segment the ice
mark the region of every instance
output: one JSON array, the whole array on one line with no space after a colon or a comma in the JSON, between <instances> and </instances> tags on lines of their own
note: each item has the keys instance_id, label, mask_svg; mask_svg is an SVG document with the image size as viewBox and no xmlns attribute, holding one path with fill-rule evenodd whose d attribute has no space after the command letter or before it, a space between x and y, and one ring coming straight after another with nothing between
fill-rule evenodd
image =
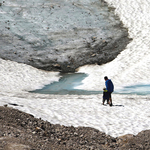
<instances>
[{"instance_id":1,"label":"ice","mask_svg":"<svg viewBox=\"0 0 150 150\"><path fill-rule=\"evenodd\" d=\"M129 36L133 39L131 43L127 45L126 49L120 53L116 59L109 63L101 66L88 66L90 65L79 68L79 72L84 72L90 75L82 82L85 83L79 87L82 88L90 90L95 89L102 88L104 85L103 77L107 75L110 78L114 81L115 85L116 88L122 86L126 86L138 84L149 84L150 78L149 73L150 75L150 50L149 52L150 44L149 46L150 40L150 36L148 33L150 29L150 26L147 25L150 23L149 16L149 8L146 4L146 7L142 2L134 0L130 1L130 5L121 0L122 1L115 1L107 0L108 3L113 6L116 7L116 14L119 15L124 24L125 27L128 27L129 32ZM89 82L93 84L91 86L87 86ZM141 11L138 10L140 9Z\"/></svg>"},{"instance_id":2,"label":"ice","mask_svg":"<svg viewBox=\"0 0 150 150\"><path fill-rule=\"evenodd\" d=\"M36 88L42 88L45 84L49 84L55 81L58 81L60 77L58 72L52 72L42 71L34 68L30 66L25 65L10 61L7 61L0 59L0 80L1 78L0 87L0 91L3 92L11 92L18 93L24 91L30 91L35 89Z\"/></svg>"},{"instance_id":3,"label":"ice","mask_svg":"<svg viewBox=\"0 0 150 150\"><path fill-rule=\"evenodd\" d=\"M20 105L18 106L8 105L11 107L13 107L34 115L36 117L41 118L55 124L59 124L68 126L72 125L76 127L79 126L92 127L104 132L110 135L115 137L120 136L126 134L136 134L143 130L150 129L150 124L149 126L150 119L150 115L149 117L150 111L149 109L150 105L150 98L146 96L126 95L121 95L113 94L114 106L111 107L107 105L102 105L102 95L92 95L88 96L84 95L53 95L33 94L25 93L20 95L19 94L13 95L15 94L0 95L0 100L2 105L4 104L13 103Z\"/></svg>"}]
</instances>

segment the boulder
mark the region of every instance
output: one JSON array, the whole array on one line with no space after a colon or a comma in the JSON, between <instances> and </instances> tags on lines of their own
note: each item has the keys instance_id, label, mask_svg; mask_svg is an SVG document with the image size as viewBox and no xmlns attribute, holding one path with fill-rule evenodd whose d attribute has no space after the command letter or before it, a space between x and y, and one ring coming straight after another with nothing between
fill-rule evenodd
<instances>
[{"instance_id":1,"label":"boulder","mask_svg":"<svg viewBox=\"0 0 150 150\"><path fill-rule=\"evenodd\" d=\"M27 64L43 70L53 70L65 72L73 72L79 67L88 64L96 64L100 65L108 62L113 60L126 46L131 40L128 36L128 31L123 25L118 16L116 16L114 12L114 8L108 6L106 2L102 0L90 0L84 1L74 0L70 1L62 0L53 0L49 1L45 0L15 1L7 0L0 4L1 9L0 24L0 58L1 58Z\"/></svg>"}]
</instances>

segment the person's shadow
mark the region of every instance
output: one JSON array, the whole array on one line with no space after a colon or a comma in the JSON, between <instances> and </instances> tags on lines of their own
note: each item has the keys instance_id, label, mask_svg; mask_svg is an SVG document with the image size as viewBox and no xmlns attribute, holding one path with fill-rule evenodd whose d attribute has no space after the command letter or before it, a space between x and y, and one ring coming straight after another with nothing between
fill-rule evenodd
<instances>
[{"instance_id":1,"label":"person's shadow","mask_svg":"<svg viewBox=\"0 0 150 150\"><path fill-rule=\"evenodd\" d=\"M113 105L111 106L123 107L125 106L123 105Z\"/></svg>"},{"instance_id":2,"label":"person's shadow","mask_svg":"<svg viewBox=\"0 0 150 150\"><path fill-rule=\"evenodd\" d=\"M116 106L119 107L124 107L124 105L113 105L109 107L113 107ZM110 104L105 104L102 106L109 106L109 105Z\"/></svg>"}]
</instances>

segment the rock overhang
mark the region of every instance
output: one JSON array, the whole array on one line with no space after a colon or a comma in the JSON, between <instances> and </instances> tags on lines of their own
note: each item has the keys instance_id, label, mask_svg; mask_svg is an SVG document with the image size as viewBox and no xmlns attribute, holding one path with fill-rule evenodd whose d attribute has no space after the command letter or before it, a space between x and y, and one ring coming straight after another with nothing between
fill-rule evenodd
<instances>
[{"instance_id":1,"label":"rock overhang","mask_svg":"<svg viewBox=\"0 0 150 150\"><path fill-rule=\"evenodd\" d=\"M29 1L19 1L13 2L10 0L2 2L0 7L1 11L0 24L1 29L0 36L0 43L1 47L0 58L6 59L30 65L40 69L52 71L73 72L79 67L88 64L94 64L96 63L100 65L108 62L113 60L126 46L131 40L128 36L128 31L123 25L118 16L116 16L114 12L114 8L109 7L105 1L94 0L82 1L77 0L69 1L49 1L43 0L37 1L33 0Z\"/></svg>"}]
</instances>

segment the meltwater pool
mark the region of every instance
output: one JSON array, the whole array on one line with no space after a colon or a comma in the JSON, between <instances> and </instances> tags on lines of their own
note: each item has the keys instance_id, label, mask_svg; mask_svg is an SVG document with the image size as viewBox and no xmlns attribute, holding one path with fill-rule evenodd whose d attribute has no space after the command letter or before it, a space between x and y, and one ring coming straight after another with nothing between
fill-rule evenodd
<instances>
[{"instance_id":1,"label":"meltwater pool","mask_svg":"<svg viewBox=\"0 0 150 150\"><path fill-rule=\"evenodd\" d=\"M89 91L78 89L75 88L80 85L81 83L82 85L82 80L88 76L87 74L81 73L70 73L68 74L59 74L62 76L58 82L54 82L51 84L45 86L44 88L33 91L30 92L45 94L55 94L64 95L68 94L72 95L76 94L74 95L84 95L99 94L103 92L101 91Z\"/></svg>"},{"instance_id":2,"label":"meltwater pool","mask_svg":"<svg viewBox=\"0 0 150 150\"><path fill-rule=\"evenodd\" d=\"M35 90L36 91L31 91L32 93L49 94L55 94L64 95L68 94L73 95L85 95L98 94L102 94L103 91L102 90L98 91L90 91L78 89L76 87L82 84L82 80L88 76L87 74L81 73L69 73L65 74L60 74L61 76L60 80L58 82L54 82L51 84L44 86L44 88ZM135 85L123 87L122 89L116 90L118 88L114 87L116 88L113 94L128 94L145 95L149 95L150 93L150 84L146 84L141 85Z\"/></svg>"}]
</instances>

